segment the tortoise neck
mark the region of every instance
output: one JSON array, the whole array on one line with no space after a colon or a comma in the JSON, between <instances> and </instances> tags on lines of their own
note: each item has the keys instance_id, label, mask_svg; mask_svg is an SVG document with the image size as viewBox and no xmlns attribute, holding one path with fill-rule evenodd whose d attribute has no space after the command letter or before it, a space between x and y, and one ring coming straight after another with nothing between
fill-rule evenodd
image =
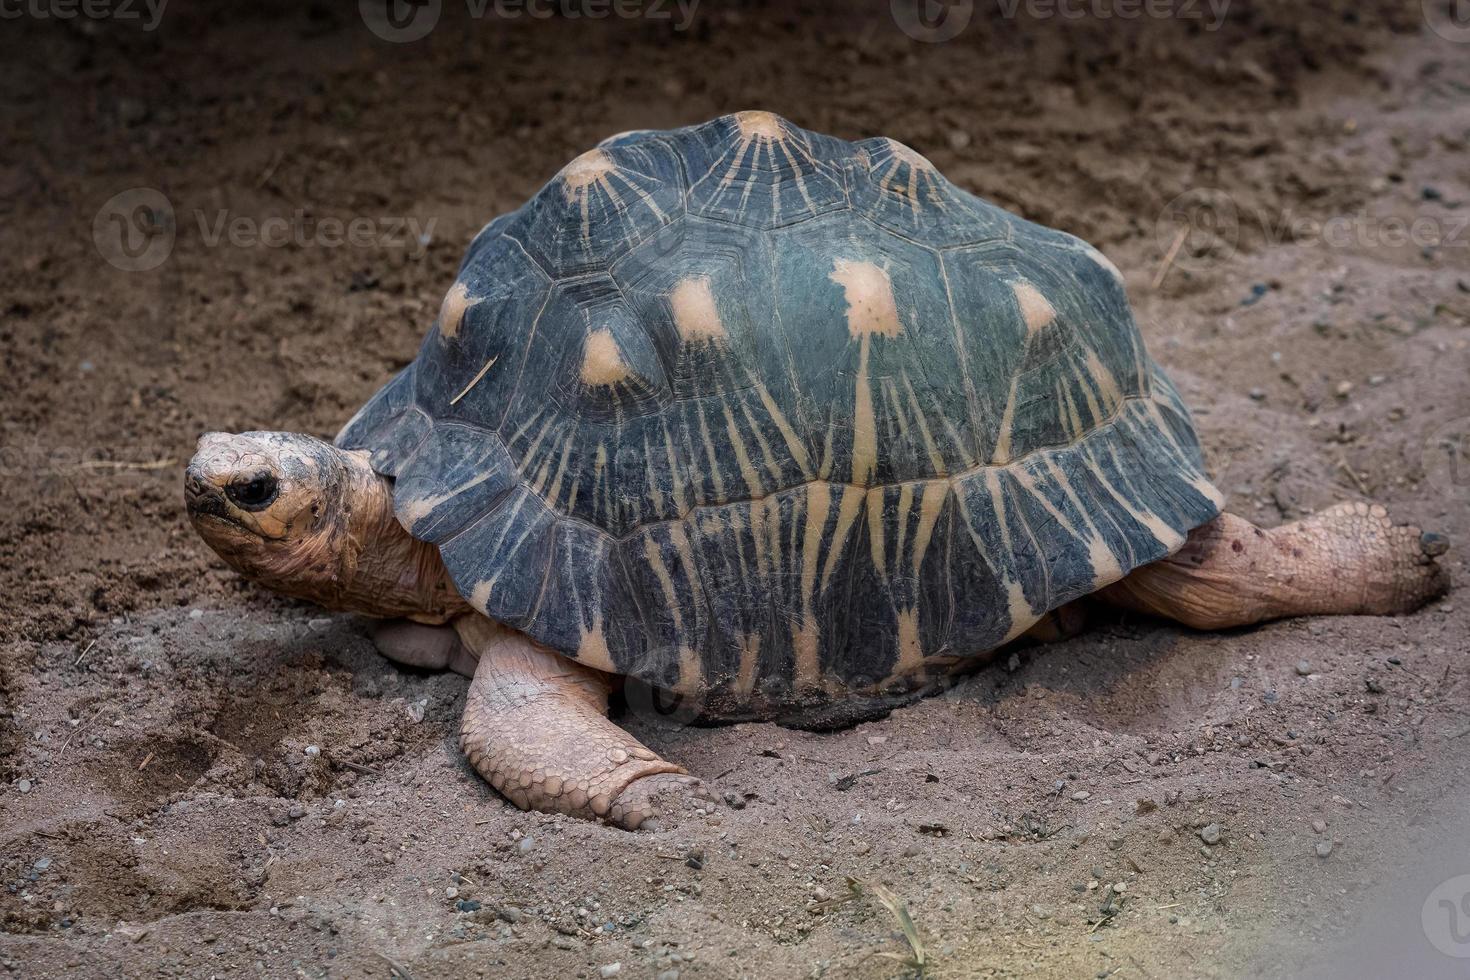
<instances>
[{"instance_id":1,"label":"tortoise neck","mask_svg":"<svg viewBox=\"0 0 1470 980\"><path fill-rule=\"evenodd\" d=\"M346 473L341 496L341 537L338 552L339 565L331 596L312 597L332 607L379 617L403 617L426 623L442 623L469 610L456 590L435 546L417 539L407 532L394 514L392 481L374 472L362 454L343 452Z\"/></svg>"}]
</instances>

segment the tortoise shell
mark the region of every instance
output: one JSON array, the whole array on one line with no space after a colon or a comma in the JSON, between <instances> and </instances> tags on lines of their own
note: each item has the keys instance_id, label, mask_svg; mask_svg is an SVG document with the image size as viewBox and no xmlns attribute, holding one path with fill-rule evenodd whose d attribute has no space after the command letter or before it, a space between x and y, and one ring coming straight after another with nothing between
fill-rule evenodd
<instances>
[{"instance_id":1,"label":"tortoise shell","mask_svg":"<svg viewBox=\"0 0 1470 980\"><path fill-rule=\"evenodd\" d=\"M1197 436L1175 389L1146 353L1116 268L1084 241L1025 221L952 185L922 155L888 138L849 142L807 131L767 112L743 112L684 129L621 134L576 158L520 209L495 219L474 239L416 360L370 400L337 438L341 447L368 450L376 470L395 479L396 515L414 536L437 545L456 586L477 610L584 664L700 696L726 713L886 688L995 649L1050 611L1178 549L1188 531L1216 516L1221 499L1204 474Z\"/></svg>"}]
</instances>

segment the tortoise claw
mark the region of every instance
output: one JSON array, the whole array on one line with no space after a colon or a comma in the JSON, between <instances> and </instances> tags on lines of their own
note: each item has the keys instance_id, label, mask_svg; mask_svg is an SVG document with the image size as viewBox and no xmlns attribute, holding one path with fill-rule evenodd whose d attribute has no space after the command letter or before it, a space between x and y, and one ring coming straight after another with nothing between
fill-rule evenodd
<instances>
[{"instance_id":1,"label":"tortoise claw","mask_svg":"<svg viewBox=\"0 0 1470 980\"><path fill-rule=\"evenodd\" d=\"M1433 558L1438 557L1446 553L1450 547L1450 540L1448 536L1442 533L1434 532L1422 532L1419 541L1421 550L1426 557Z\"/></svg>"},{"instance_id":2,"label":"tortoise claw","mask_svg":"<svg viewBox=\"0 0 1470 980\"><path fill-rule=\"evenodd\" d=\"M673 773L659 773L635 779L615 800L606 817L608 821L625 829L658 832L672 828L697 811L707 812L715 808L715 799L703 782L695 777Z\"/></svg>"}]
</instances>

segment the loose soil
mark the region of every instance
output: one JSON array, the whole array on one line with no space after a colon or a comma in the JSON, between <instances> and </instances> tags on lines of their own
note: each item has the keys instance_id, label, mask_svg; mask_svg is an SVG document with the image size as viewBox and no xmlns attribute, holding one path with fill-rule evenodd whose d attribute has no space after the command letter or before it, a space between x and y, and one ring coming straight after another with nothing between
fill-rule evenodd
<instances>
[{"instance_id":1,"label":"loose soil","mask_svg":"<svg viewBox=\"0 0 1470 980\"><path fill-rule=\"evenodd\" d=\"M1445 560L1462 581L1470 533L1470 480L1443 455L1470 426L1470 50L1429 30L1417 4L1236 0L1217 31L1199 19L1004 18L985 2L954 41L920 44L897 30L885 4L702 3L688 32L654 20L470 19L452 2L428 39L392 46L365 30L354 3L172 5L151 34L126 21L7 19L0 40L0 345L4 358L0 498L0 964L22 976L602 977L871 977L911 974L913 951L884 895L908 910L931 977L1463 976L1428 940L1452 935L1429 892L1470 867L1470 603L1454 594L1407 618L1323 618L1210 635L1114 613L1073 641L1009 652L944 695L850 730L817 735L764 724L688 728L635 711L628 727L711 783L724 801L711 817L651 835L514 810L471 772L454 744L465 679L399 669L374 653L363 623L272 597L224 570L183 519L179 471L202 430L282 427L328 435L416 350L471 235L604 135L762 107L845 138L886 134L916 147L965 188L1098 244L1125 273L1150 347L1195 408L1214 474L1235 511L1270 526L1344 499L1373 499L1460 542ZM112 196L143 186L168 196L178 238L167 261L147 273L114 269L93 245L93 218ZM293 221L302 232L277 248L215 233L219 218ZM371 219L373 242L335 246L321 241L322 219ZM1180 242L1175 214L1197 218Z\"/></svg>"}]
</instances>

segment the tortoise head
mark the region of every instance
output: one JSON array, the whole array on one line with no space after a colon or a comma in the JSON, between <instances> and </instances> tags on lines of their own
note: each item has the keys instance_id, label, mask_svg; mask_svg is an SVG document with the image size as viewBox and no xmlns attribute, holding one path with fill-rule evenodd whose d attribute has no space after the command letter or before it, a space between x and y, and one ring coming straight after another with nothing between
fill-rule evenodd
<instances>
[{"instance_id":1,"label":"tortoise head","mask_svg":"<svg viewBox=\"0 0 1470 980\"><path fill-rule=\"evenodd\" d=\"M184 477L185 499L191 523L204 540L230 565L243 574L286 594L318 599L340 572L354 466L366 465L354 456L312 436L280 432L213 433L202 435Z\"/></svg>"}]
</instances>

